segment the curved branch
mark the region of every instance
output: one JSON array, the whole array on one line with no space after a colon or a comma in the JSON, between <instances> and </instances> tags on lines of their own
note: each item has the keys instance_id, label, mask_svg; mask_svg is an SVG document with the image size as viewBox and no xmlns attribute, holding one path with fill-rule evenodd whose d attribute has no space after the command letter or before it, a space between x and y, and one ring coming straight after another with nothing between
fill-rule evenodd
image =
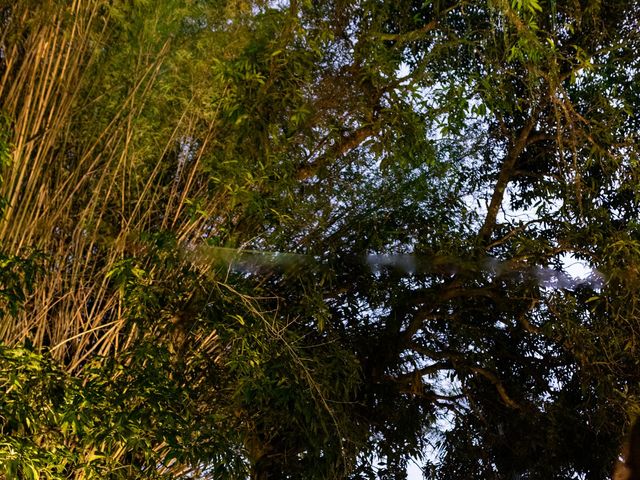
<instances>
[{"instance_id":1,"label":"curved branch","mask_svg":"<svg viewBox=\"0 0 640 480\"><path fill-rule=\"evenodd\" d=\"M492 196L485 220L478 234L479 245L485 245L490 238L495 228L497 215L500 208L503 202L505 191L512 177L515 164L517 160L529 142L529 137L536 122L533 113L519 133L517 138L512 144L507 155L502 164L499 174Z\"/></svg>"}]
</instances>

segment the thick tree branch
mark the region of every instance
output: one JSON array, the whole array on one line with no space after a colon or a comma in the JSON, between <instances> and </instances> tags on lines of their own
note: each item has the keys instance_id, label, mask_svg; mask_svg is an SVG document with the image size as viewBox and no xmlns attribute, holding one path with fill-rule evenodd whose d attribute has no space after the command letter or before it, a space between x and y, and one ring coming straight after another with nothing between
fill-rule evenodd
<instances>
[{"instance_id":1,"label":"thick tree branch","mask_svg":"<svg viewBox=\"0 0 640 480\"><path fill-rule=\"evenodd\" d=\"M372 136L376 133L376 129L374 125L365 125L344 137L315 160L299 167L296 176L298 180L305 180L313 176L322 168L327 166L337 158L342 156L360 145L363 141Z\"/></svg>"},{"instance_id":2,"label":"thick tree branch","mask_svg":"<svg viewBox=\"0 0 640 480\"><path fill-rule=\"evenodd\" d=\"M490 288L466 288L456 283L454 283L441 290L428 289L414 292L411 304L428 304L416 311L410 321L408 326L402 333L402 342L405 344L411 343L413 337L420 328L425 320L433 316L436 308L446 302L458 298L486 298L491 300L496 304L500 303L503 299L499 292Z\"/></svg>"},{"instance_id":3,"label":"thick tree branch","mask_svg":"<svg viewBox=\"0 0 640 480\"><path fill-rule=\"evenodd\" d=\"M500 397L505 404L511 408L516 409L521 409L522 407L509 396L506 389L496 374L486 369L479 367L471 367L469 370L485 378L491 382L495 387Z\"/></svg>"},{"instance_id":4,"label":"thick tree branch","mask_svg":"<svg viewBox=\"0 0 640 480\"><path fill-rule=\"evenodd\" d=\"M412 342L411 348L417 352L425 355L433 359L449 361L450 360L456 369L460 371L466 370L481 376L490 381L495 387L500 397L505 404L511 408L521 410L522 406L512 399L509 395L506 388L495 373L485 368L467 364L468 360L465 355L460 352L448 350L444 350L439 352Z\"/></svg>"},{"instance_id":5,"label":"thick tree branch","mask_svg":"<svg viewBox=\"0 0 640 480\"><path fill-rule=\"evenodd\" d=\"M373 37L384 41L390 41L397 42L401 45L421 39L427 33L435 29L438 24L438 20L433 20L426 24L419 29L400 34L384 33L377 33Z\"/></svg>"},{"instance_id":6,"label":"thick tree branch","mask_svg":"<svg viewBox=\"0 0 640 480\"><path fill-rule=\"evenodd\" d=\"M535 116L532 114L519 133L516 140L511 145L507 155L502 164L489 206L485 220L478 234L479 245L485 245L490 238L495 228L497 215L503 202L505 192L510 180L511 180L516 162L529 142L529 136L535 124Z\"/></svg>"}]
</instances>

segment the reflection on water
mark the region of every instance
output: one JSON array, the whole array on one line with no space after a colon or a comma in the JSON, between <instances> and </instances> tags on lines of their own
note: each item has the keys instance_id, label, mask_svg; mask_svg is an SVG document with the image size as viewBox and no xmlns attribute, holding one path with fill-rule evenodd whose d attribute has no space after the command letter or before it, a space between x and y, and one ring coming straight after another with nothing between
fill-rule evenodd
<instances>
[{"instance_id":1,"label":"reflection on water","mask_svg":"<svg viewBox=\"0 0 640 480\"><path fill-rule=\"evenodd\" d=\"M541 287L552 289L572 289L583 285L599 291L605 283L604 275L584 263L568 256L562 259L563 269L559 269L537 265L532 265L522 260L501 260L491 256L478 259L439 255L395 254L368 254L365 258L348 255L339 256L341 268L364 262L375 275L390 269L408 276L431 274L452 277L458 275L474 276L481 275L488 279L503 277L514 277L522 279L535 279ZM232 271L250 274L263 272L271 269L286 270L300 268L336 268L333 261L309 255L293 253L239 249L211 246L201 246L187 251L187 259L200 264L223 264Z\"/></svg>"},{"instance_id":2,"label":"reflection on water","mask_svg":"<svg viewBox=\"0 0 640 480\"><path fill-rule=\"evenodd\" d=\"M487 257L479 261L445 256L431 257L423 257L411 254L393 254L389 255L371 254L366 257L366 262L373 272L379 272L386 268L392 268L408 275L430 272L448 274L452 276L461 273L475 273L487 275L491 277L507 276L517 274L521 276L535 278L541 287L556 289L571 289L581 285L589 286L595 290L601 289L604 284L604 277L600 272L576 261L570 264L566 264L566 271L538 265L530 266L526 262L509 260L504 261L493 257Z\"/></svg>"}]
</instances>

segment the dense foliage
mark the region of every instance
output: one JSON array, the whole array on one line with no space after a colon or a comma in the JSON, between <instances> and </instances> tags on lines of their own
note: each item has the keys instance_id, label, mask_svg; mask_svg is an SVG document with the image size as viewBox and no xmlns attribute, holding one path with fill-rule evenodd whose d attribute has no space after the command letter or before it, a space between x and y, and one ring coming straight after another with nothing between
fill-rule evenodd
<instances>
[{"instance_id":1,"label":"dense foliage","mask_svg":"<svg viewBox=\"0 0 640 480\"><path fill-rule=\"evenodd\" d=\"M0 386L0 467L8 478L403 478L411 458L423 466L426 478L607 478L627 420L640 412L638 287L640 283L640 174L638 158L640 95L640 4L634 1L395 1L379 0L299 2L147 0L0 1ZM577 281L568 267L577 261L592 273Z\"/></svg>"}]
</instances>

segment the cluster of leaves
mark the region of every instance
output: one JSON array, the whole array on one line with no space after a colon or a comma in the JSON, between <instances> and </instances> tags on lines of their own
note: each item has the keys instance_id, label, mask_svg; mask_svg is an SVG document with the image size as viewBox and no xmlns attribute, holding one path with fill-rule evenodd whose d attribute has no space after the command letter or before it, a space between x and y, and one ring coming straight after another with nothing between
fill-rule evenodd
<instances>
[{"instance_id":1,"label":"cluster of leaves","mask_svg":"<svg viewBox=\"0 0 640 480\"><path fill-rule=\"evenodd\" d=\"M36 353L30 348L2 347L0 359L0 384L4 392L0 406L2 438L0 445L0 464L8 478L175 478L181 467L186 474L198 474L186 466L205 457L208 461L205 471L238 477L245 468L232 449L234 437L216 426L218 422L206 412L201 414L192 405L193 397L187 371L178 379L167 348L147 344L139 346L135 353L108 360L97 358L87 365L79 377L68 375L50 355Z\"/></svg>"}]
</instances>

